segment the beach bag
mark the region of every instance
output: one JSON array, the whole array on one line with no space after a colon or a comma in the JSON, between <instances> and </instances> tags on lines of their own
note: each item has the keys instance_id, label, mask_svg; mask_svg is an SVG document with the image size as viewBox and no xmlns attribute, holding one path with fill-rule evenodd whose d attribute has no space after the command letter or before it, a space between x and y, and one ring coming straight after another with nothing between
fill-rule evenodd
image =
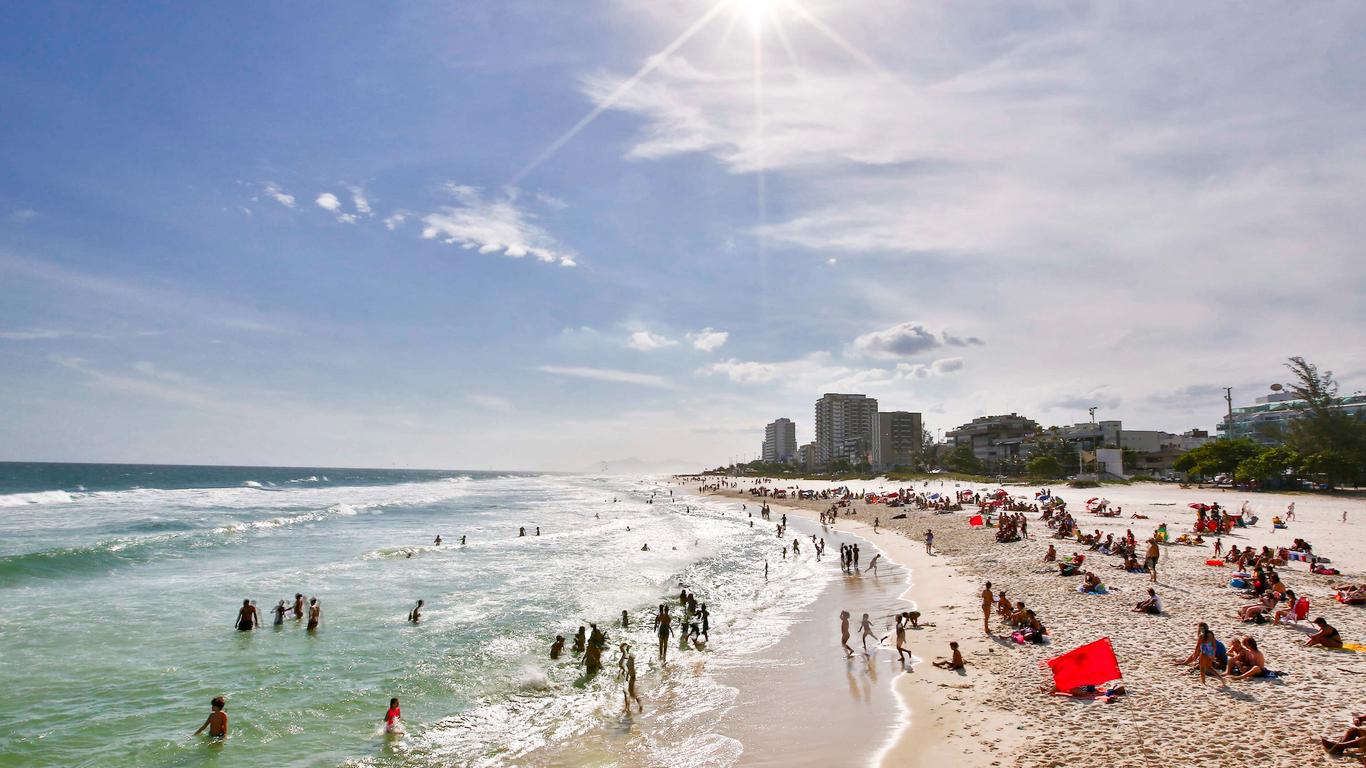
<instances>
[{"instance_id":1,"label":"beach bag","mask_svg":"<svg viewBox=\"0 0 1366 768\"><path fill-rule=\"evenodd\" d=\"M1230 585L1232 588L1241 589L1245 589L1249 587L1248 582L1244 579L1240 579L1236 578L1231 580Z\"/></svg>"},{"instance_id":2,"label":"beach bag","mask_svg":"<svg viewBox=\"0 0 1366 768\"><path fill-rule=\"evenodd\" d=\"M1206 566L1215 566L1222 567L1226 565L1224 561L1220 559L1210 559L1206 561Z\"/></svg>"}]
</instances>

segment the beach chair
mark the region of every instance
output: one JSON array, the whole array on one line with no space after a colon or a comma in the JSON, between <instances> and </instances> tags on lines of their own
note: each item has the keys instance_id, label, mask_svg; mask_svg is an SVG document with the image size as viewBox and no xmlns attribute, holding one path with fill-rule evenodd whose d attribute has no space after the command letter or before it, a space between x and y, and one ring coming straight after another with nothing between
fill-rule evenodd
<instances>
[{"instance_id":1,"label":"beach chair","mask_svg":"<svg viewBox=\"0 0 1366 768\"><path fill-rule=\"evenodd\" d=\"M1296 625L1307 618L1310 610L1310 601L1308 597L1300 597L1294 606L1294 610L1287 623L1291 625Z\"/></svg>"}]
</instances>

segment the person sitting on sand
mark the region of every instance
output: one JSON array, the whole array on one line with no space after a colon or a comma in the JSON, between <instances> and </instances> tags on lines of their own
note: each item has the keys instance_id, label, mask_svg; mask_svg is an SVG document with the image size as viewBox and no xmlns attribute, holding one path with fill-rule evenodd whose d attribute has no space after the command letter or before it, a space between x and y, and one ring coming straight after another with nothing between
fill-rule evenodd
<instances>
[{"instance_id":1,"label":"person sitting on sand","mask_svg":"<svg viewBox=\"0 0 1366 768\"><path fill-rule=\"evenodd\" d=\"M955 641L951 641L949 645L951 650L951 657L947 658L941 657L932 662L933 666L943 669L950 670L962 670L966 668L966 663L959 649L959 644Z\"/></svg>"},{"instance_id":2,"label":"person sitting on sand","mask_svg":"<svg viewBox=\"0 0 1366 768\"><path fill-rule=\"evenodd\" d=\"M1161 615L1163 611L1161 599L1156 593L1154 588L1149 587L1147 591L1149 596L1135 605L1132 612L1140 612L1155 615Z\"/></svg>"},{"instance_id":3,"label":"person sitting on sand","mask_svg":"<svg viewBox=\"0 0 1366 768\"><path fill-rule=\"evenodd\" d=\"M1343 648L1343 642L1337 629L1332 626L1322 617L1317 617L1313 623L1319 627L1318 631L1306 640L1305 647L1317 646L1332 649L1339 649Z\"/></svg>"},{"instance_id":4,"label":"person sitting on sand","mask_svg":"<svg viewBox=\"0 0 1366 768\"><path fill-rule=\"evenodd\" d=\"M1043 559L1044 562L1056 562L1057 558L1057 553L1054 545L1050 543Z\"/></svg>"},{"instance_id":5,"label":"person sitting on sand","mask_svg":"<svg viewBox=\"0 0 1366 768\"><path fill-rule=\"evenodd\" d=\"M1324 750L1330 754L1337 755L1350 748L1355 748L1362 751L1363 761L1366 762L1366 714L1358 713L1353 713L1351 725L1344 734L1341 739L1335 740L1325 737L1321 737L1321 742Z\"/></svg>"},{"instance_id":6,"label":"person sitting on sand","mask_svg":"<svg viewBox=\"0 0 1366 768\"><path fill-rule=\"evenodd\" d=\"M1086 557L1075 551L1069 560L1058 562L1061 576L1072 576L1080 572L1080 567Z\"/></svg>"},{"instance_id":7,"label":"person sitting on sand","mask_svg":"<svg viewBox=\"0 0 1366 768\"><path fill-rule=\"evenodd\" d=\"M1244 680L1253 677L1270 677L1274 674L1267 669L1265 656L1259 649L1255 639L1251 637L1245 637L1242 642L1243 654L1239 665L1243 671L1231 679Z\"/></svg>"},{"instance_id":8,"label":"person sitting on sand","mask_svg":"<svg viewBox=\"0 0 1366 768\"><path fill-rule=\"evenodd\" d=\"M1107 591L1099 577L1093 571L1086 571L1083 582L1078 588L1078 592L1082 593L1097 594L1106 594Z\"/></svg>"}]
</instances>

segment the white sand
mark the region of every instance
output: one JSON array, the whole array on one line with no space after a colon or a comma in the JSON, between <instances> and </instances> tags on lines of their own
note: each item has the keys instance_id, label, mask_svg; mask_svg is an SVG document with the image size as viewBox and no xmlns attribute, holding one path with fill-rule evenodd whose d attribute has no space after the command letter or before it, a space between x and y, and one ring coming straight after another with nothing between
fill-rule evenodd
<instances>
[{"instance_id":1,"label":"white sand","mask_svg":"<svg viewBox=\"0 0 1366 768\"><path fill-rule=\"evenodd\" d=\"M908 534L905 540L843 517L837 527L873 538L889 557L912 568L910 596L935 629L911 635L912 647L924 658L946 654L949 639L959 639L971 665L965 677L920 664L898 680L898 689L909 706L908 725L885 756L883 765L936 764L1045 766L1098 764L1147 767L1158 763L1196 766L1341 764L1343 759L1324 756L1316 736L1341 733L1349 709L1366 709L1362 686L1366 654L1303 648L1308 629L1242 624L1232 614L1248 601L1226 586L1230 569L1205 566L1210 549L1174 545L1164 548L1158 587L1168 614L1157 618L1129 611L1147 590L1147 576L1108 568L1119 560L1094 553L1090 562L1114 592L1106 597L1076 594L1077 578L1063 578L1040 558L1051 540L1064 556L1077 547L1047 537L1052 532L1031 514L1031 541L997 545L993 529L968 529L965 513L942 515L858 504L858 521L869 522L875 513L886 526ZM1165 521L1174 537L1190 529L1194 516L1187 503L1216 501L1235 510L1246 500L1262 519L1255 528L1236 530L1223 544L1280 546L1303 537L1345 574L1341 577L1312 576L1301 562L1279 569L1288 586L1312 599L1311 617L1324 615L1350 643L1366 641L1366 609L1333 603L1329 583L1363 580L1366 555L1366 498L1301 494L1252 494L1151 484L1090 489L1055 488L1068 502L1084 531L1121 534L1130 526L1141 541ZM1130 694L1110 705L1042 695L1037 688L1048 679L1037 663L1103 636L1112 638ZM1235 636L1255 636L1272 668L1289 672L1286 678L1201 686L1197 678L1169 662L1189 654L1199 621L1208 621L1225 643ZM1054 635L1050 646L1022 646L1009 641L998 624L995 639L984 639L976 593L987 579L1036 610ZM1123 518L1102 518L1084 513L1084 500L1099 495L1124 508ZM1272 530L1269 519L1295 501L1297 517L1288 530ZM927 557L919 540L927 526L935 529L940 558ZM848 483L855 490L899 487L895 482ZM783 481L780 485L819 489L833 484L818 481ZM769 502L806 508L811 515L829 502ZM1149 516L1148 521L1128 518L1134 512ZM890 521L892 515L906 512L907 520Z\"/></svg>"}]
</instances>

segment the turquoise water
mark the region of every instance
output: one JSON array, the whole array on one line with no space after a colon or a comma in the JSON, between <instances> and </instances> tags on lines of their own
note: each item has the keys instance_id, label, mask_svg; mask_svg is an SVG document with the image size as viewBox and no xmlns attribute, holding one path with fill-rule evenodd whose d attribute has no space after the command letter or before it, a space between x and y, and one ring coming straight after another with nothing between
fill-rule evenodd
<instances>
[{"instance_id":1,"label":"turquoise water","mask_svg":"<svg viewBox=\"0 0 1366 768\"><path fill-rule=\"evenodd\" d=\"M761 562L775 550L771 526L751 526L735 503L670 499L670 486L635 478L361 470L0 464L0 683L7 693L0 709L0 766L193 766L219 763L289 766L362 765L366 766L644 764L672 761L686 743L690 765L730 765L741 749L713 739L696 750L698 708L723 707L726 693L705 675L685 671L693 658L735 663L781 639L795 609L810 601L834 575L809 561L771 560L772 578L764 582ZM622 609L633 613L632 639L649 713L631 720L621 717L620 682L608 672L586 682L572 660L549 662L549 641L594 619L617 640ZM713 613L713 642L706 654L690 651L663 667L655 661L648 619L656 603L675 600L680 582L690 585ZM322 627L312 636L294 621L248 633L231 627L242 599L253 599L263 611L298 592L320 598ZM226 695L233 733L223 746L188 737L208 713L209 698ZM397 740L380 735L380 721L390 696L401 697L407 735ZM413 627L404 618L417 599L426 600L424 622ZM654 702L688 702L672 709Z\"/></svg>"}]
</instances>

